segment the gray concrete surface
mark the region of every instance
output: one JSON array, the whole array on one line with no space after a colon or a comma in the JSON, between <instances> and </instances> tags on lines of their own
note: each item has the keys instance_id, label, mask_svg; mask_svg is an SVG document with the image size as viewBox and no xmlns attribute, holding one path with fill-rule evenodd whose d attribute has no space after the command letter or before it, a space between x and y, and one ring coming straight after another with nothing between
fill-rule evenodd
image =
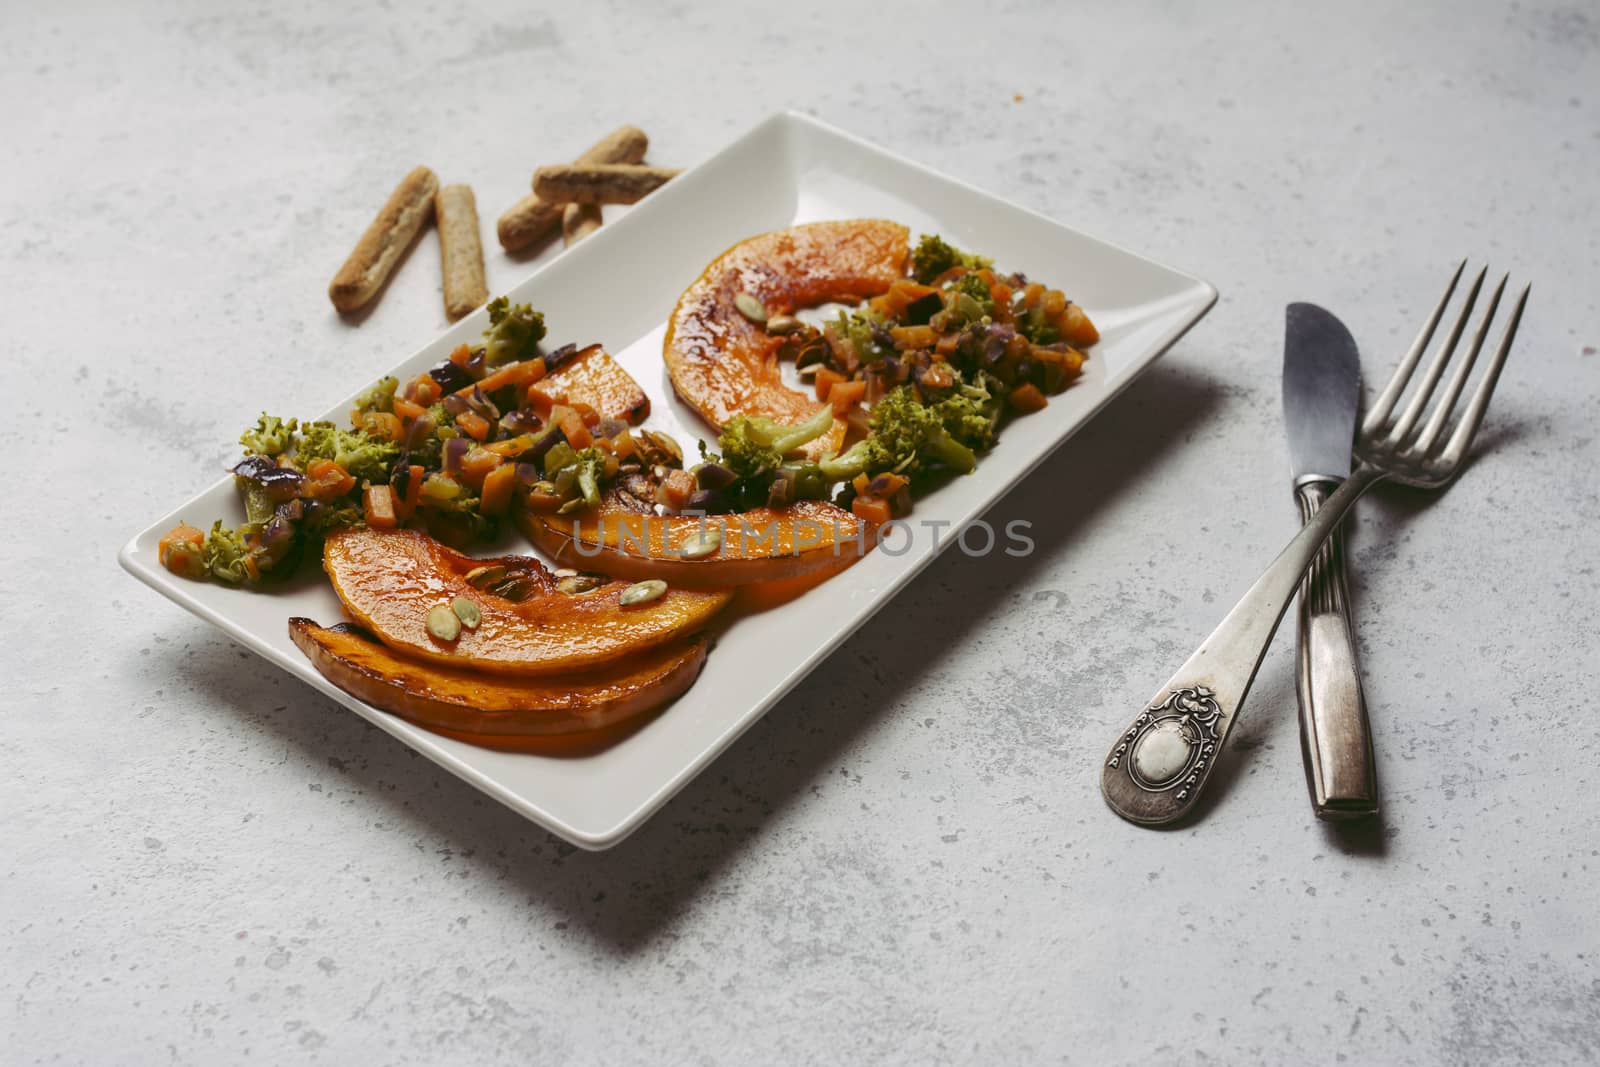
<instances>
[{"instance_id":1,"label":"gray concrete surface","mask_svg":"<svg viewBox=\"0 0 1600 1067\"><path fill-rule=\"evenodd\" d=\"M1600 751L1595 722L1600 345L1595 221L1600 215L1600 11L1556 4L931 4L901 11L828 3L762 12L743 4L62 3L0 11L0 124L8 160L0 192L9 417L0 425L9 506L0 543L6 697L0 721L0 1047L7 1062L652 1063L1583 1063L1600 1059ZM376 312L352 328L327 307L324 286L390 181L418 160L475 185L487 225L539 164L565 157L620 120L647 127L660 163L692 164L768 113L790 106L1213 281L1223 299L1199 330L999 507L1039 529L1032 559L943 559L623 848L576 854L120 574L114 550L150 517L211 480L254 411L317 408L443 326L432 237L419 246ZM1442 500L1385 491L1361 507L1353 537L1362 644L1387 810L1379 827L1339 834L1310 819L1297 747L1288 647L1280 636L1203 819L1175 833L1134 830L1102 808L1096 763L1113 732L1207 630L1293 527L1277 401L1283 304L1313 298L1345 316L1374 366L1393 359L1456 256L1483 256L1535 283L1520 348L1491 417L1487 456ZM490 285L502 289L529 271L490 241Z\"/></svg>"}]
</instances>

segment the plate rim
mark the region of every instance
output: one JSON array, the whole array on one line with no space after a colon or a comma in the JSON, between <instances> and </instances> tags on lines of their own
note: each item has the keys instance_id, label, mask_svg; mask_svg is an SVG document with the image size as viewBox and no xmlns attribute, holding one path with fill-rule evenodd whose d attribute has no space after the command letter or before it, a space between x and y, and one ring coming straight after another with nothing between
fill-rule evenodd
<instances>
[{"instance_id":1,"label":"plate rim","mask_svg":"<svg viewBox=\"0 0 1600 1067\"><path fill-rule=\"evenodd\" d=\"M304 674L279 650L185 590L156 561L146 560L138 544L167 520L159 518L134 533L117 553L117 562L131 576L185 610L217 628L250 651L316 689L435 763L549 832L587 850L598 851L620 844L709 766L784 697L949 548L949 538L915 560L783 676L764 698L752 704L689 760L608 827L599 830L581 827L536 803L435 743L430 733L344 692L316 671ZM1219 297L1218 289L1206 280L1052 218L890 150L807 113L789 109L766 116L685 172L685 178L715 163L770 128L792 124L847 143L878 161L912 170L973 197L1078 236L1186 282L1173 322L1160 332L1130 366L1062 436L1030 455L1019 472L981 499L972 515L985 515L1149 369L1211 311ZM444 337L484 316L482 308L428 338L392 365L397 367L415 360ZM607 229L626 230L632 217L650 209L669 210L674 196L649 198ZM567 256L563 254L538 267L511 288L529 286ZM191 501L214 490L224 479L191 495ZM684 186L682 182L666 185L663 194Z\"/></svg>"}]
</instances>

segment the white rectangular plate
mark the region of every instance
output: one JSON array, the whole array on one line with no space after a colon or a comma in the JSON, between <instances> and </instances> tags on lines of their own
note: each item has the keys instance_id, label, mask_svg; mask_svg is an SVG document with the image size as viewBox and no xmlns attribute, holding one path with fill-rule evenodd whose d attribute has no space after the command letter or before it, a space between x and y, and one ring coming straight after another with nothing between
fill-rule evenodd
<instances>
[{"instance_id":1,"label":"white rectangular plate","mask_svg":"<svg viewBox=\"0 0 1600 1067\"><path fill-rule=\"evenodd\" d=\"M651 426L676 435L688 451L710 430L674 398L660 355L665 322L681 292L717 254L745 237L799 223L836 218L885 217L993 257L1005 270L1019 270L1064 290L1087 310L1102 334L1081 379L1040 414L1013 422L974 477L959 478L918 501L914 518L962 526L980 515L1144 370L1211 307L1217 295L1211 286L972 189L801 115L774 116L515 288L510 296L544 311L553 343L602 341L652 395ZM243 520L231 478L226 478L137 534L118 557L130 573L251 649L557 835L588 849L608 848L626 837L729 745L950 543L923 530L871 554L850 570L780 608L738 620L721 632L701 678L686 696L634 734L598 754L578 758L502 753L439 737L350 697L322 678L289 641L285 620L296 615L331 623L340 619L339 603L325 582L305 580L265 595L176 578L157 562L158 539L181 518L195 524ZM404 381L482 332L487 316L481 309L432 341L392 371ZM353 397L331 408L328 419L344 418ZM513 534L499 549L518 552Z\"/></svg>"}]
</instances>

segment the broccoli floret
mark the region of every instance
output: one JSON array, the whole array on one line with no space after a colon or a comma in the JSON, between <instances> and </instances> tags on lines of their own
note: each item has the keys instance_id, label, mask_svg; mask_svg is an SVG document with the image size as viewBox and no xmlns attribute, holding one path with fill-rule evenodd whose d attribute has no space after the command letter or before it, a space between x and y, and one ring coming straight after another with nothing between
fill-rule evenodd
<instances>
[{"instance_id":1,"label":"broccoli floret","mask_svg":"<svg viewBox=\"0 0 1600 1067\"><path fill-rule=\"evenodd\" d=\"M825 434L832 428L834 417L830 408L824 406L811 418L800 424L788 426L763 417L737 416L728 423L719 439L720 461L741 476L747 478L777 469L784 455Z\"/></svg>"},{"instance_id":2,"label":"broccoli floret","mask_svg":"<svg viewBox=\"0 0 1600 1067\"><path fill-rule=\"evenodd\" d=\"M348 497L334 502L327 502L313 512L309 520L303 527L316 535L363 524L364 516L361 505Z\"/></svg>"},{"instance_id":3,"label":"broccoli floret","mask_svg":"<svg viewBox=\"0 0 1600 1067\"><path fill-rule=\"evenodd\" d=\"M992 266L992 261L987 258L962 252L950 245L937 235L924 235L912 255L912 274L919 283L929 284L940 275L953 267L964 266L971 270Z\"/></svg>"},{"instance_id":4,"label":"broccoli floret","mask_svg":"<svg viewBox=\"0 0 1600 1067\"><path fill-rule=\"evenodd\" d=\"M543 315L528 304L511 305L507 297L501 296L488 304L491 326L484 333L487 365L492 366L529 359L537 355L537 346L546 333Z\"/></svg>"},{"instance_id":5,"label":"broccoli floret","mask_svg":"<svg viewBox=\"0 0 1600 1067\"><path fill-rule=\"evenodd\" d=\"M394 398L398 383L397 378L385 376L358 397L355 403L355 411L359 413L378 412L392 413L394 408Z\"/></svg>"},{"instance_id":6,"label":"broccoli floret","mask_svg":"<svg viewBox=\"0 0 1600 1067\"><path fill-rule=\"evenodd\" d=\"M742 479L752 479L776 469L782 463L782 454L757 432L753 420L743 416L737 416L727 424L719 438L718 445L720 456L707 458L726 466Z\"/></svg>"},{"instance_id":7,"label":"broccoli floret","mask_svg":"<svg viewBox=\"0 0 1600 1067\"><path fill-rule=\"evenodd\" d=\"M881 320L870 312L861 310L847 311L841 310L836 321L827 325L828 329L852 347L858 360L864 364L873 364L893 350L879 344L874 334L874 326L882 326Z\"/></svg>"},{"instance_id":8,"label":"broccoli floret","mask_svg":"<svg viewBox=\"0 0 1600 1067\"><path fill-rule=\"evenodd\" d=\"M1042 306L1036 305L1032 310L1026 310L1018 307L1015 316L1016 329L1033 344L1042 346L1057 343L1060 339L1059 329L1047 319Z\"/></svg>"},{"instance_id":9,"label":"broccoli floret","mask_svg":"<svg viewBox=\"0 0 1600 1067\"><path fill-rule=\"evenodd\" d=\"M784 455L827 433L833 426L834 418L831 408L823 406L815 415L800 424L788 426L763 417L737 416L728 423L719 439L720 462L743 478L752 478L780 467Z\"/></svg>"},{"instance_id":10,"label":"broccoli floret","mask_svg":"<svg viewBox=\"0 0 1600 1067\"><path fill-rule=\"evenodd\" d=\"M985 451L993 444L1001 408L999 396L992 392L985 378L977 384L963 384L933 406L946 432L955 440L975 452Z\"/></svg>"},{"instance_id":11,"label":"broccoli floret","mask_svg":"<svg viewBox=\"0 0 1600 1067\"><path fill-rule=\"evenodd\" d=\"M850 480L860 474L890 471L903 474L935 466L966 474L976 467L975 446L988 439L971 420L979 411L978 401L958 393L934 405L924 404L912 388L901 385L873 406L870 418L871 435L841 455L823 460L819 465L822 474L834 481Z\"/></svg>"},{"instance_id":12,"label":"broccoli floret","mask_svg":"<svg viewBox=\"0 0 1600 1067\"><path fill-rule=\"evenodd\" d=\"M586 506L593 507L600 503L600 488L605 483L607 466L605 454L598 448L592 446L577 452L574 464L577 482L583 500Z\"/></svg>"},{"instance_id":13,"label":"broccoli floret","mask_svg":"<svg viewBox=\"0 0 1600 1067\"><path fill-rule=\"evenodd\" d=\"M253 527L248 526L232 529L225 528L218 520L211 529L204 542L202 556L206 569L218 579L235 585L259 580L260 570L246 536Z\"/></svg>"},{"instance_id":14,"label":"broccoli floret","mask_svg":"<svg viewBox=\"0 0 1600 1067\"><path fill-rule=\"evenodd\" d=\"M964 275L957 280L951 288L952 292L969 297L977 304L980 310L980 316L968 316L969 318L987 316L993 318L995 308L989 285L976 273Z\"/></svg>"},{"instance_id":15,"label":"broccoli floret","mask_svg":"<svg viewBox=\"0 0 1600 1067\"><path fill-rule=\"evenodd\" d=\"M288 451L294 441L294 433L298 426L297 420L292 419L286 420L262 412L255 428L245 431L239 438L247 453L276 457Z\"/></svg>"},{"instance_id":16,"label":"broccoli floret","mask_svg":"<svg viewBox=\"0 0 1600 1067\"><path fill-rule=\"evenodd\" d=\"M303 469L312 459L324 458L332 460L355 477L377 483L387 483L391 466L399 455L400 447L396 442L385 441L358 430L342 430L328 422L313 422L302 427L302 439L297 449L295 458Z\"/></svg>"}]
</instances>

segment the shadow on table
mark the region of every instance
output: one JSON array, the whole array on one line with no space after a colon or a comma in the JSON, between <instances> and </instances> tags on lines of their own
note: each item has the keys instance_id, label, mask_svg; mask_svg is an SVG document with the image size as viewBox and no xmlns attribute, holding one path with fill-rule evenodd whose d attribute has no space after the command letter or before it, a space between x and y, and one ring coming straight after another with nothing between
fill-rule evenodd
<instances>
[{"instance_id":1,"label":"shadow on table","mask_svg":"<svg viewBox=\"0 0 1600 1067\"><path fill-rule=\"evenodd\" d=\"M410 821L419 836L448 840L457 857L482 867L484 876L513 883L537 904L592 933L609 952L632 953L670 926L745 848L775 823L783 808L817 785L879 720L901 678L917 676L925 670L926 648L904 640L904 621L890 609L877 616L629 839L607 853L585 853L560 840L402 747L331 701L309 691L285 707L273 684L252 684L249 674L277 675L271 666L253 657L197 656L175 658L172 668L252 727L280 735L317 763L327 762L349 787L390 808L384 817ZM1048 515L1051 521L1033 525L1037 551L1022 559L999 554L971 559L954 550L935 561L903 596L919 596L919 611L940 621L942 640L953 644L995 614L1040 565L1070 550L1085 522L1136 489L1160 457L1177 447L1219 403L1223 389L1191 368L1161 364L1129 389L994 508L987 520L999 527L1013 518ZM1087 756L1083 773L1095 773Z\"/></svg>"}]
</instances>

